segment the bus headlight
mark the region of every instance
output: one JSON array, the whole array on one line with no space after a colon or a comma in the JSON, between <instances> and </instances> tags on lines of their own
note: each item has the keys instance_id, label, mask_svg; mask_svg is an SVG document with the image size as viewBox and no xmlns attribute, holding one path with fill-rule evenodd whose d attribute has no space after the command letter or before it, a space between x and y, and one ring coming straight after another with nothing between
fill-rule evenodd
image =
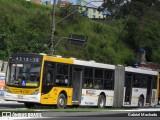
<instances>
[{"instance_id":1,"label":"bus headlight","mask_svg":"<svg viewBox=\"0 0 160 120\"><path fill-rule=\"evenodd\" d=\"M32 95L37 95L39 93L39 89L37 89L32 93L30 94Z\"/></svg>"},{"instance_id":2,"label":"bus headlight","mask_svg":"<svg viewBox=\"0 0 160 120\"><path fill-rule=\"evenodd\" d=\"M4 91L10 93L11 93L11 92L6 86L4 90Z\"/></svg>"}]
</instances>

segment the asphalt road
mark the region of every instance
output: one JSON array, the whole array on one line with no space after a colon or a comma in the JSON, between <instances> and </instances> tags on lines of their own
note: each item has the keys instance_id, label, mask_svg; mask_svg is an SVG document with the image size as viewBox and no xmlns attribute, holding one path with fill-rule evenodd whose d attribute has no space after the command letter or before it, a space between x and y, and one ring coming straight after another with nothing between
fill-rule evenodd
<instances>
[{"instance_id":1,"label":"asphalt road","mask_svg":"<svg viewBox=\"0 0 160 120\"><path fill-rule=\"evenodd\" d=\"M159 120L159 118L155 117L154 118L144 117L138 118L140 117L131 117L133 118L129 117L69 117L61 118L63 117L60 118L56 117L54 118L50 118L36 119L39 120ZM34 119L28 119L31 120L36 120ZM16 120L20 120L18 119L13 119ZM25 120L29 120L27 119L22 119Z\"/></svg>"},{"instance_id":2,"label":"asphalt road","mask_svg":"<svg viewBox=\"0 0 160 120\"><path fill-rule=\"evenodd\" d=\"M22 103L17 103L19 104L13 103L15 104L11 103L0 103L0 110L3 109L10 109L15 108L16 109L21 108L25 108L24 104Z\"/></svg>"},{"instance_id":3,"label":"asphalt road","mask_svg":"<svg viewBox=\"0 0 160 120\"><path fill-rule=\"evenodd\" d=\"M26 115L34 113L38 114L38 116L35 115L33 118L32 115L28 117L11 117L0 117L0 120L22 120L20 119L27 120L131 120L159 120L160 118L160 108L145 108L141 109L123 110L108 110L108 109L100 111L94 112L96 111L90 112L78 112L68 111L64 112L62 109L63 112L59 111L60 112L52 111L48 111L43 108L41 109L29 109L25 108L24 104L20 103L21 104L15 104L17 103L12 104L6 103L8 104L0 104L0 110L1 112L6 111L12 111L11 114L13 114L13 111L18 111L15 115L19 113L24 115L25 113ZM151 114L149 115L157 114L157 116L138 116L134 116L139 114ZM1 114L2 116L2 113Z\"/></svg>"}]
</instances>

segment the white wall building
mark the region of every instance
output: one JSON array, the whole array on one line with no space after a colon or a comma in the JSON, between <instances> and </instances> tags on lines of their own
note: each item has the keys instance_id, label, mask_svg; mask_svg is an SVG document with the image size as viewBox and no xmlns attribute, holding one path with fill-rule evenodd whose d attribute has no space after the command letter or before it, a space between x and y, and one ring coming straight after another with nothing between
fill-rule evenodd
<instances>
[{"instance_id":1,"label":"white wall building","mask_svg":"<svg viewBox=\"0 0 160 120\"><path fill-rule=\"evenodd\" d=\"M85 11L85 15L89 17L87 18L91 18L100 19L106 18L106 15L103 14L103 12L100 12L96 10L100 7L101 7L101 6L103 2L104 1L96 0L77 0L76 3L76 5L81 7L82 11Z\"/></svg>"}]
</instances>

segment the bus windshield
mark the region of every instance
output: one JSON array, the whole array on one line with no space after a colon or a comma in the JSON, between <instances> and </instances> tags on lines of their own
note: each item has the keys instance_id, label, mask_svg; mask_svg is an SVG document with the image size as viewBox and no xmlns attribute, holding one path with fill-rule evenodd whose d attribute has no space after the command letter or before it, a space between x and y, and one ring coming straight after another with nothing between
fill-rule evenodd
<instances>
[{"instance_id":1,"label":"bus windshield","mask_svg":"<svg viewBox=\"0 0 160 120\"><path fill-rule=\"evenodd\" d=\"M32 63L22 64L10 63L8 69L6 81L7 86L8 85L14 86L25 87L38 87L40 82L40 66L42 65L38 64L34 64Z\"/></svg>"}]
</instances>

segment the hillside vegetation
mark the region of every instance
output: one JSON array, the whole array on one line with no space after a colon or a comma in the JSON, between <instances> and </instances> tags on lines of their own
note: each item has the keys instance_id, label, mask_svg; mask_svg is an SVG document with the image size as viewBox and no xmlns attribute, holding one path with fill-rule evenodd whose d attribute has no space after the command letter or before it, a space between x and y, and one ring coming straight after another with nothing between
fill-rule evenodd
<instances>
[{"instance_id":1,"label":"hillside vegetation","mask_svg":"<svg viewBox=\"0 0 160 120\"><path fill-rule=\"evenodd\" d=\"M71 33L89 36L88 37L87 43L86 47L80 47L80 48L69 46L65 44L59 44L55 54L61 55L65 57L75 57L81 59L89 60L94 60L98 62L108 63L113 64L123 64L132 65L135 61L136 53L138 48L142 47L147 48L153 52L149 54L151 58L154 57L154 59L148 59L154 62L160 61L160 57L159 53L160 49L159 45L160 31L159 32L160 25L159 21L150 17L152 16L146 16L143 22L144 26L142 32L138 33L141 41L136 40L132 42L128 35L132 34L131 33L132 29L122 29L125 25L122 19L114 20L115 24L111 26L91 20L78 13L72 15L64 20L56 24L55 41L54 43L59 40L60 37L67 37ZM48 45L50 44L51 24L52 17L51 16L52 12L52 8L44 5L39 5L21 0L1 0L0 3L0 59L8 59L9 56L14 53L45 53L49 54ZM64 17L68 13L76 9L70 7L65 9L57 9L56 14L56 21L57 21ZM159 16L159 12L156 12L155 16ZM137 46L132 48L132 45ZM130 32L126 30L131 30Z\"/></svg>"}]
</instances>

